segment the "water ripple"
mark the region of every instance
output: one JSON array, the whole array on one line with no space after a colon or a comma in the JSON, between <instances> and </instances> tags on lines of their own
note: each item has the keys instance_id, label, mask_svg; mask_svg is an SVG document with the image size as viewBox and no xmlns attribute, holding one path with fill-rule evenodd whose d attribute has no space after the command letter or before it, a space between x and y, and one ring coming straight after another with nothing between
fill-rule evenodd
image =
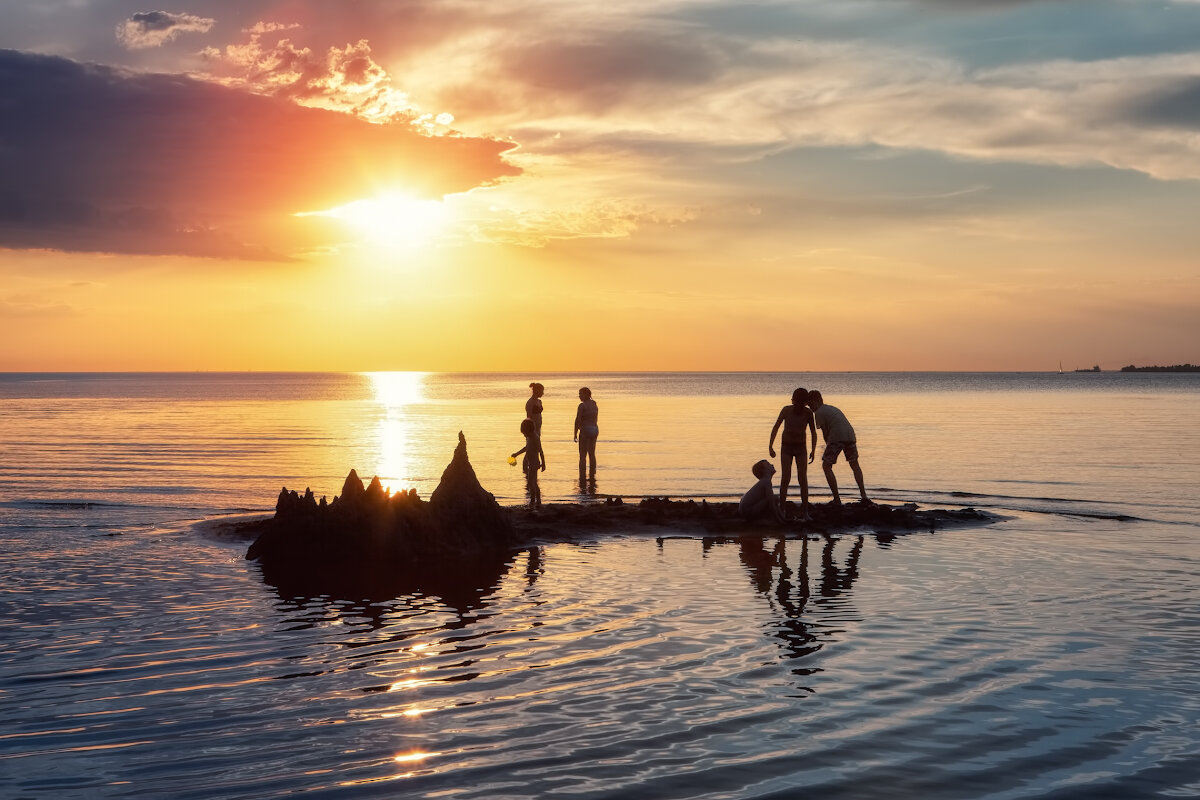
<instances>
[{"instance_id":1,"label":"water ripple","mask_svg":"<svg viewBox=\"0 0 1200 800\"><path fill-rule=\"evenodd\" d=\"M460 798L735 798L844 797L1017 798L1186 796L1196 785L1200 671L1190 657L1200 640L1192 565L1169 537L1151 541L1086 529L1054 531L1056 559L1046 559L1047 535L1019 519L1001 529L876 540L870 536L728 542L616 540L597 546L558 545L520 554L464 597L430 590L375 597L301 596L268 585L234 546L166 532L107 538L57 532L52 540L3 540L4 556L23 570L0 591L0 689L8 712L0 746L0 794L60 798L151 796L199 798L454 796Z\"/></svg>"}]
</instances>

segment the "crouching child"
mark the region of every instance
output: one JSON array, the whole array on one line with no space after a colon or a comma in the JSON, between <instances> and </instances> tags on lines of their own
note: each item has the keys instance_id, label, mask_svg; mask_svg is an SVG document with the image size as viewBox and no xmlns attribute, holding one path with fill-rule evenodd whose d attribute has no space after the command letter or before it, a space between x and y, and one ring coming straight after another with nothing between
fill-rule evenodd
<instances>
[{"instance_id":1,"label":"crouching child","mask_svg":"<svg viewBox=\"0 0 1200 800\"><path fill-rule=\"evenodd\" d=\"M776 470L770 461L764 459L757 462L752 466L752 471L757 481L742 497L738 505L739 516L748 521L767 520L777 522L783 522L783 515L774 492L772 480Z\"/></svg>"}]
</instances>

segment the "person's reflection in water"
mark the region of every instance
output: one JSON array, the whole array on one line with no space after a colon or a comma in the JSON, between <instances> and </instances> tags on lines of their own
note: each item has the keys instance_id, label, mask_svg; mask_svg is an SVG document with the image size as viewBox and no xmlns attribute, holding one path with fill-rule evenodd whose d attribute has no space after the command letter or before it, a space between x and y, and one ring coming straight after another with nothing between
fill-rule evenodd
<instances>
[{"instance_id":1,"label":"person's reflection in water","mask_svg":"<svg viewBox=\"0 0 1200 800\"><path fill-rule=\"evenodd\" d=\"M773 571L783 558L785 543L782 537L769 552L762 537L744 537L739 540L739 555L749 574L756 589L763 594L769 593L773 584Z\"/></svg>"},{"instance_id":2,"label":"person's reflection in water","mask_svg":"<svg viewBox=\"0 0 1200 800\"><path fill-rule=\"evenodd\" d=\"M544 573L542 547L531 547L527 552L527 560L526 573L527 588L532 587L540 576Z\"/></svg>"},{"instance_id":3,"label":"person's reflection in water","mask_svg":"<svg viewBox=\"0 0 1200 800\"><path fill-rule=\"evenodd\" d=\"M808 576L808 538L801 539L801 552L798 570L793 574L785 556L780 558L780 572L776 587L776 599L784 614L780 630L776 635L784 642L790 658L800 658L820 650L821 644L817 643L815 635L803 620L803 613L811 595ZM791 672L798 675L809 675L819 670L814 668L796 667Z\"/></svg>"},{"instance_id":4,"label":"person's reflection in water","mask_svg":"<svg viewBox=\"0 0 1200 800\"><path fill-rule=\"evenodd\" d=\"M846 565L844 569L839 568L834 561L833 554L835 539L827 534L825 538L825 545L822 552L822 573L821 596L825 598L835 598L849 591L858 575L857 567L863 546L864 536L857 536L846 561Z\"/></svg>"},{"instance_id":5,"label":"person's reflection in water","mask_svg":"<svg viewBox=\"0 0 1200 800\"><path fill-rule=\"evenodd\" d=\"M739 540L739 556L755 589L768 598L782 618L773 634L782 642L787 658L798 659L820 650L825 644L819 640L812 623L804 618L812 594L809 576L808 538L800 539L800 554L798 568L793 570L787 559L786 540L782 538L769 548L762 537L745 537ZM815 602L824 605L849 593L858 574L858 563L863 545L863 536L857 536L843 568L834 559L835 538L827 535L822 549L820 590ZM795 667L791 671L799 676L815 673L817 668Z\"/></svg>"},{"instance_id":6,"label":"person's reflection in water","mask_svg":"<svg viewBox=\"0 0 1200 800\"><path fill-rule=\"evenodd\" d=\"M769 599L782 616L779 627L772 634L782 641L787 658L794 660L818 651L821 647L802 616L810 594L808 575L808 538L801 539L800 569L794 574L787 562L786 539L780 538L769 551L760 537L745 537L739 540L739 555L755 588ZM809 674L816 670L797 666L791 671L799 676ZM775 568L779 568L779 580L775 579Z\"/></svg>"}]
</instances>

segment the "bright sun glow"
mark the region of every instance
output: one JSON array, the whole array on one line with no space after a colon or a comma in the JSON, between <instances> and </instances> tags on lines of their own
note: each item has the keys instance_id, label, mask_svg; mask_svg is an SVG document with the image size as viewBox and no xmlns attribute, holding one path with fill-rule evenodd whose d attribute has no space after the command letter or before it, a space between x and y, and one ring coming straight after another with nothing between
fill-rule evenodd
<instances>
[{"instance_id":1,"label":"bright sun glow","mask_svg":"<svg viewBox=\"0 0 1200 800\"><path fill-rule=\"evenodd\" d=\"M391 192L326 210L296 213L298 217L312 216L329 217L343 221L360 232L364 238L377 245L392 248L414 248L428 244L435 240L448 221L448 211L444 202L417 198L398 192Z\"/></svg>"},{"instance_id":2,"label":"bright sun glow","mask_svg":"<svg viewBox=\"0 0 1200 800\"><path fill-rule=\"evenodd\" d=\"M426 372L372 372L364 374L369 378L376 401L389 409L409 405L420 402L425 398L423 389Z\"/></svg>"},{"instance_id":3,"label":"bright sun glow","mask_svg":"<svg viewBox=\"0 0 1200 800\"><path fill-rule=\"evenodd\" d=\"M370 381L376 402L381 406L383 413L380 420L377 436L379 449L378 471L380 479L385 489L393 492L408 488L412 469L409 453L412 424L410 407L424 400L424 383L427 373L417 372L375 372L366 374Z\"/></svg>"}]
</instances>

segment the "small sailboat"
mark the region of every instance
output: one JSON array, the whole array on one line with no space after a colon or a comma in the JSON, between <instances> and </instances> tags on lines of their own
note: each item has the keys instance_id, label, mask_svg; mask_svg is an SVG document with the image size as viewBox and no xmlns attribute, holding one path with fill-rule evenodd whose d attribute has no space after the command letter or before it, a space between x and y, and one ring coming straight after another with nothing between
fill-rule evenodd
<instances>
[{"instance_id":1,"label":"small sailboat","mask_svg":"<svg viewBox=\"0 0 1200 800\"><path fill-rule=\"evenodd\" d=\"M1060 360L1058 368L1058 374L1062 375L1064 373L1062 365L1061 360Z\"/></svg>"}]
</instances>

